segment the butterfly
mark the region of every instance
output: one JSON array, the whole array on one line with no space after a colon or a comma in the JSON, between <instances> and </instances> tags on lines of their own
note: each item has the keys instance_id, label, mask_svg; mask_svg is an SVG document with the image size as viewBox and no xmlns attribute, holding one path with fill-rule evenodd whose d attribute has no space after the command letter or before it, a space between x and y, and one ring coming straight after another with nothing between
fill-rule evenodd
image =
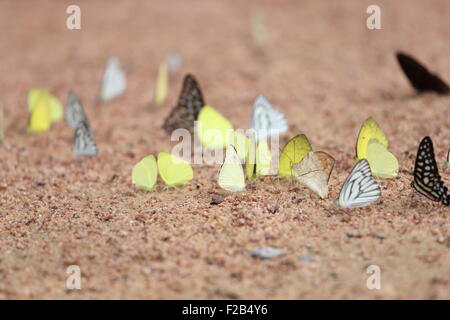
<instances>
[{"instance_id":1,"label":"butterfly","mask_svg":"<svg viewBox=\"0 0 450 320\"><path fill-rule=\"evenodd\" d=\"M447 155L447 161L445 162L445 166L448 168L450 168L450 148Z\"/></svg>"},{"instance_id":2,"label":"butterfly","mask_svg":"<svg viewBox=\"0 0 450 320\"><path fill-rule=\"evenodd\" d=\"M302 184L317 194L323 199L328 198L328 183L335 163L335 159L325 152L320 151L316 152L310 152L298 163L293 164L294 177Z\"/></svg>"},{"instance_id":3,"label":"butterfly","mask_svg":"<svg viewBox=\"0 0 450 320\"><path fill-rule=\"evenodd\" d=\"M159 66L155 87L154 92L153 103L155 106L159 106L163 104L166 99L168 91L168 81L169 83L168 67L166 62L164 62Z\"/></svg>"},{"instance_id":4,"label":"butterfly","mask_svg":"<svg viewBox=\"0 0 450 320\"><path fill-rule=\"evenodd\" d=\"M49 114L51 122L55 123L62 119L63 113L63 108L61 103L57 97L51 94L47 91L42 89L32 88L34 89L29 90L27 98L28 106L29 111L32 113L34 108L38 102L44 103L48 106L49 110Z\"/></svg>"},{"instance_id":5,"label":"butterfly","mask_svg":"<svg viewBox=\"0 0 450 320\"><path fill-rule=\"evenodd\" d=\"M172 110L164 122L163 128L169 136L175 129L184 128L192 132L194 128L194 121L197 120L198 114L205 104L202 93L197 81L193 75L187 74L184 79L181 93L179 97L178 104Z\"/></svg>"},{"instance_id":6,"label":"butterfly","mask_svg":"<svg viewBox=\"0 0 450 320\"><path fill-rule=\"evenodd\" d=\"M164 152L159 152L157 161L153 155L146 156L135 165L132 170L132 184L138 188L150 191L153 189L157 181L158 172L165 184L170 187L173 187L185 184L193 179L193 170L190 164L177 156Z\"/></svg>"},{"instance_id":7,"label":"butterfly","mask_svg":"<svg viewBox=\"0 0 450 320\"><path fill-rule=\"evenodd\" d=\"M299 163L309 152L313 151L310 143L307 137L303 134L296 136L289 140L283 148L280 154L279 159L278 170L278 174L283 177L293 177L294 173L292 167L294 163Z\"/></svg>"},{"instance_id":8,"label":"butterfly","mask_svg":"<svg viewBox=\"0 0 450 320\"><path fill-rule=\"evenodd\" d=\"M117 57L111 57L108 61L102 80L101 91L100 96L102 101L105 102L113 99L120 95L125 91L127 84L126 78L125 74L121 68L119 61Z\"/></svg>"},{"instance_id":9,"label":"butterfly","mask_svg":"<svg viewBox=\"0 0 450 320\"><path fill-rule=\"evenodd\" d=\"M33 132L41 132L48 131L51 127L52 123L52 119L50 113L50 109L45 96L40 96L32 108L31 113L28 124L28 131Z\"/></svg>"},{"instance_id":10,"label":"butterfly","mask_svg":"<svg viewBox=\"0 0 450 320\"><path fill-rule=\"evenodd\" d=\"M169 73L174 73L178 71L181 67L182 63L182 58L180 53L176 50L172 50L167 54L166 61Z\"/></svg>"},{"instance_id":11,"label":"butterfly","mask_svg":"<svg viewBox=\"0 0 450 320\"><path fill-rule=\"evenodd\" d=\"M210 106L206 105L201 110L198 116L197 124L198 126L198 137L201 145L210 149L214 149L225 148L229 144L232 137L233 129L231 122L216 110Z\"/></svg>"},{"instance_id":12,"label":"butterfly","mask_svg":"<svg viewBox=\"0 0 450 320\"><path fill-rule=\"evenodd\" d=\"M90 129L88 120L87 119L86 115L82 106L81 103L75 93L71 91L68 96L68 101L67 106L65 112L65 119L68 124L71 128L76 129L78 125L79 122L84 121L88 128L89 129Z\"/></svg>"},{"instance_id":13,"label":"butterfly","mask_svg":"<svg viewBox=\"0 0 450 320\"><path fill-rule=\"evenodd\" d=\"M159 152L157 161L159 173L162 179L167 186L172 187L182 185L192 180L193 178L193 170L190 164L178 157L174 155L164 152Z\"/></svg>"},{"instance_id":14,"label":"butterfly","mask_svg":"<svg viewBox=\"0 0 450 320\"><path fill-rule=\"evenodd\" d=\"M251 124L251 128L254 129L257 135L257 140L261 139L265 139L274 135L278 135L283 133L288 130L288 123L286 118L283 113L274 108L266 98L262 95L258 95L254 101Z\"/></svg>"},{"instance_id":15,"label":"butterfly","mask_svg":"<svg viewBox=\"0 0 450 320\"><path fill-rule=\"evenodd\" d=\"M132 184L141 189L148 190L152 190L156 183L157 179L158 172L156 158L152 155L150 155L145 157L141 160L133 167L132 172Z\"/></svg>"},{"instance_id":16,"label":"butterfly","mask_svg":"<svg viewBox=\"0 0 450 320\"><path fill-rule=\"evenodd\" d=\"M249 141L249 145L248 152L245 164L245 170L248 180L255 180L258 176L269 175L271 174L270 170L272 161L272 154L266 139L260 140L256 145L256 138L254 132L250 137Z\"/></svg>"},{"instance_id":17,"label":"butterfly","mask_svg":"<svg viewBox=\"0 0 450 320\"><path fill-rule=\"evenodd\" d=\"M420 93L428 91L436 92L436 93L444 95L449 95L450 90L446 82L436 75L432 73L424 66L412 57L406 54L397 51L396 57L403 71L413 87Z\"/></svg>"},{"instance_id":18,"label":"butterfly","mask_svg":"<svg viewBox=\"0 0 450 320\"><path fill-rule=\"evenodd\" d=\"M218 177L218 183L220 187L226 190L234 192L239 192L245 190L245 182L244 171L240 160L236 150L232 145L228 145L227 147L224 161L220 169Z\"/></svg>"},{"instance_id":19,"label":"butterfly","mask_svg":"<svg viewBox=\"0 0 450 320\"><path fill-rule=\"evenodd\" d=\"M89 128L85 121L80 121L77 126L75 130L74 138L73 143L73 152L78 156L93 156L97 155L98 151L96 144L91 136Z\"/></svg>"},{"instance_id":20,"label":"butterfly","mask_svg":"<svg viewBox=\"0 0 450 320\"><path fill-rule=\"evenodd\" d=\"M414 174L414 179L412 183L412 187L421 194L433 201L439 202L440 200L445 205L450 205L450 195L448 194L448 190L440 176L435 158L433 144L431 138L427 136L423 138L419 145L419 146L415 163Z\"/></svg>"},{"instance_id":21,"label":"butterfly","mask_svg":"<svg viewBox=\"0 0 450 320\"><path fill-rule=\"evenodd\" d=\"M399 167L398 160L392 153L387 150L388 145L388 141L386 137L376 121L370 116L363 124L359 132L356 147L356 160L367 159L369 163L374 176L385 178L392 178L398 176Z\"/></svg>"},{"instance_id":22,"label":"butterfly","mask_svg":"<svg viewBox=\"0 0 450 320\"><path fill-rule=\"evenodd\" d=\"M339 199L335 200L336 204L343 208L354 208L366 206L379 201L381 197L381 189L378 183L373 178L369 163L365 158L356 163L343 185L339 195Z\"/></svg>"}]
</instances>

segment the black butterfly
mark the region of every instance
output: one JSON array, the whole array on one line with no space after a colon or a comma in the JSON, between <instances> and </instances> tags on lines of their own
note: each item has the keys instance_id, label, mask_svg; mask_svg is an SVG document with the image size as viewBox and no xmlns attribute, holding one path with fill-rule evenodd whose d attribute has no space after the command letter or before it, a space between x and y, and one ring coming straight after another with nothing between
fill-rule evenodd
<instances>
[{"instance_id":1,"label":"black butterfly","mask_svg":"<svg viewBox=\"0 0 450 320\"><path fill-rule=\"evenodd\" d=\"M450 206L450 196L447 188L444 184L439 173L435 158L432 140L428 137L423 138L419 146L416 159L414 171L414 180L412 183L412 187L420 193L433 201L440 202L441 200L444 205Z\"/></svg>"},{"instance_id":2,"label":"black butterfly","mask_svg":"<svg viewBox=\"0 0 450 320\"><path fill-rule=\"evenodd\" d=\"M194 127L194 122L197 118L200 111L205 104L201 90L194 76L188 73L184 78L182 91L179 98L177 106L174 107L165 121L162 128L170 135L175 129L184 128L192 131Z\"/></svg>"},{"instance_id":3,"label":"black butterfly","mask_svg":"<svg viewBox=\"0 0 450 320\"><path fill-rule=\"evenodd\" d=\"M426 67L421 64L415 59L410 56L400 52L397 52L396 56L399 63L403 71L409 80L412 86L420 93L424 92L429 91L435 92L442 95L448 95L450 91L449 86L441 78L434 74L429 71Z\"/></svg>"}]
</instances>

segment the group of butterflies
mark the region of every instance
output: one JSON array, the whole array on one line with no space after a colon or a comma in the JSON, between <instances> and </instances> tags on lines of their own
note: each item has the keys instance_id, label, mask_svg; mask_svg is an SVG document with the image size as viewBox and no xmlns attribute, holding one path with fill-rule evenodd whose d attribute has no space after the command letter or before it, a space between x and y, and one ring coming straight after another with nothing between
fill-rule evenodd
<instances>
[{"instance_id":1,"label":"group of butterflies","mask_svg":"<svg viewBox=\"0 0 450 320\"><path fill-rule=\"evenodd\" d=\"M282 177L292 177L322 198L328 198L328 183L336 160L325 151L314 151L305 135L298 135L288 141L279 155L277 172L272 171L272 155L268 142L269 138L285 133L288 129L288 122L285 116L278 110L262 95L258 95L254 101L251 122L251 134L247 135L233 128L231 122L213 108L205 103L200 87L194 76L189 74L184 78L182 90L177 106L170 112L163 125L163 129L169 134L178 129L186 129L193 133L196 122L198 138L203 146L210 149L226 149L224 160L218 175L218 184L226 190L237 192L245 190L245 175L252 181L260 176L277 174ZM374 119L369 117L361 127L356 145L356 163L342 187L337 204L345 208L365 206L378 201L381 196L381 189L373 177L392 178L397 176L399 169L398 161L394 155L388 151L388 140ZM45 90L31 89L28 95L28 103L30 114L28 129L33 132L45 131L64 116L67 123L74 129L73 152L79 156L95 156L98 152L89 123L80 101L74 93L70 91L65 114L59 100ZM132 183L141 189L152 190L156 183L158 172L166 186L176 186L184 184L193 179L193 170L189 163L169 153L159 152L157 159L152 155L147 156L134 166L132 173ZM447 206L450 202L450 196L440 176L434 155L434 150L430 137L425 137L420 144L415 164L413 188L433 201L440 201ZM430 91L445 95L449 94L450 90L446 83L410 56L403 53L397 53L396 57L402 69L412 85L419 93ZM111 57L108 62L102 81L100 96L102 101L108 101L122 94L126 88L126 78L117 58ZM158 70L153 101L155 105L162 105L167 95L169 70L179 67L180 59L176 52L172 52ZM450 149L446 165L450 166Z\"/></svg>"},{"instance_id":2,"label":"group of butterflies","mask_svg":"<svg viewBox=\"0 0 450 320\"><path fill-rule=\"evenodd\" d=\"M192 132L197 121L197 134L202 146L213 149L226 148L224 160L217 177L218 185L227 191L238 192L245 190L246 183L245 174L251 182L260 176L277 174L282 177L292 177L323 199L328 197L328 183L336 160L325 151L314 151L305 134L298 135L289 140L280 153L277 172L271 171L272 156L268 143L268 138L288 131L288 123L286 117L278 110L274 108L264 96L258 95L254 102L251 123L251 132L248 136L233 129L231 122L213 108L205 103L201 90L194 76L188 74L184 79L182 91L177 104L164 121L163 128L169 135L176 129L183 128ZM388 149L388 140L375 120L370 117L365 121L360 129L356 145L356 163L342 187L339 196L335 203L344 208L362 207L379 201L381 197L381 187L373 177L393 178L398 175L399 167L398 160ZM173 155L160 153L156 162L154 155L146 156L132 170L132 183L141 189L152 190L156 183L158 170L167 187L184 184L193 178L193 171L189 163ZM439 201L446 205L450 204L450 196L439 173L435 158L432 140L426 136L419 145L414 171L413 188L433 201ZM397 58L406 75L418 92L434 91L440 94L448 94L448 88L443 80L431 73L424 67L408 55L398 53ZM450 167L450 149L445 166Z\"/></svg>"},{"instance_id":3,"label":"group of butterflies","mask_svg":"<svg viewBox=\"0 0 450 320\"><path fill-rule=\"evenodd\" d=\"M79 98L73 91L69 92L67 106L65 112L59 99L45 90L34 88L29 91L27 101L30 114L28 125L28 131L33 132L39 132L48 131L52 125L62 119L63 115L69 126L74 129L73 150L74 154L78 156L93 156L97 155L98 151L95 141L93 139L90 125ZM120 65L119 61L117 57L112 57L108 60L102 80L100 94L100 98L102 102L107 102L119 96L125 91L127 84L126 76ZM171 51L164 62L159 66L153 97L153 104L157 106L161 105L167 97L168 85L168 74L169 70L173 71L179 69L181 62L181 57L177 51Z\"/></svg>"}]
</instances>

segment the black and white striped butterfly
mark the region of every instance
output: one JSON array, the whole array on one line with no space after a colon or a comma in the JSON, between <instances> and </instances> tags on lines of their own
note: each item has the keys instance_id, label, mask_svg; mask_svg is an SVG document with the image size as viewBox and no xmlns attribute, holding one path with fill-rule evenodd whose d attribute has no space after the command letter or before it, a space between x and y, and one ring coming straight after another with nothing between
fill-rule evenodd
<instances>
[{"instance_id":1,"label":"black and white striped butterfly","mask_svg":"<svg viewBox=\"0 0 450 320\"><path fill-rule=\"evenodd\" d=\"M448 194L448 190L440 176L435 158L432 140L428 136L423 138L419 146L415 163L414 174L414 179L412 183L412 187L421 194L433 201L437 202L441 202L445 205L450 205L450 195Z\"/></svg>"},{"instance_id":2,"label":"black and white striped butterfly","mask_svg":"<svg viewBox=\"0 0 450 320\"><path fill-rule=\"evenodd\" d=\"M90 130L89 122L88 121L85 113L80 101L75 93L71 91L68 96L68 101L67 106L65 112L65 119L68 124L72 129L76 129L79 122L84 121L86 124L89 130Z\"/></svg>"},{"instance_id":3,"label":"black and white striped butterfly","mask_svg":"<svg viewBox=\"0 0 450 320\"><path fill-rule=\"evenodd\" d=\"M73 152L78 156L93 156L97 155L98 151L96 144L91 136L90 131L85 121L80 121L77 126L74 136L73 145Z\"/></svg>"},{"instance_id":4,"label":"black and white striped butterfly","mask_svg":"<svg viewBox=\"0 0 450 320\"><path fill-rule=\"evenodd\" d=\"M193 75L187 74L184 79L181 93L179 97L178 104L172 110L164 122L163 128L169 136L175 129L184 128L192 132L194 128L194 121L197 120L198 114L205 104L201 89L197 81Z\"/></svg>"},{"instance_id":5,"label":"black and white striped butterfly","mask_svg":"<svg viewBox=\"0 0 450 320\"><path fill-rule=\"evenodd\" d=\"M288 122L286 118L283 113L273 107L271 103L262 95L258 95L254 101L251 124L251 128L255 130L257 136L257 140L266 139L273 135L278 135L287 131L288 129Z\"/></svg>"},{"instance_id":6,"label":"black and white striped butterfly","mask_svg":"<svg viewBox=\"0 0 450 320\"><path fill-rule=\"evenodd\" d=\"M366 159L363 159L356 163L356 164L345 181L340 192L339 199L335 200L336 204L343 208L354 208L366 206L376 202L381 199L381 189L378 183L373 178L369 163Z\"/></svg>"}]
</instances>

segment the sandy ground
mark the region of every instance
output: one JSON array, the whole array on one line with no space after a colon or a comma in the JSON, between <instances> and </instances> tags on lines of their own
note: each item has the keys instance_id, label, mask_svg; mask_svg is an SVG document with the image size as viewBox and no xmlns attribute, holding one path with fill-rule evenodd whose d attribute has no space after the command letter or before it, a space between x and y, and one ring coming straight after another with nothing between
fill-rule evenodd
<instances>
[{"instance_id":1,"label":"sandy ground","mask_svg":"<svg viewBox=\"0 0 450 320\"><path fill-rule=\"evenodd\" d=\"M358 0L336 1L78 1L82 10L82 30L72 31L65 29L66 8L72 1L0 1L0 101L4 104L6 140L0 147L0 298L39 299L143 298L148 299L316 299L450 299L450 230L449 209L412 193L410 186L414 158L420 138L429 134L433 139L439 164L443 164L450 143L449 98L432 95L415 96L393 57L396 50L409 51L450 82L450 1L442 0L389 1L382 4L382 30L370 31L365 27L366 7L375 1ZM160 126L178 97L184 73L194 72L202 87L206 102L226 115L236 127L248 128L252 102L257 93L263 93L289 117L290 127L282 142L299 133L306 133L316 150L329 151L338 161L331 179L330 199L322 200L293 183L269 177L248 186L246 193L232 194L220 190L215 181L217 167L196 166L194 180L186 186L167 190L160 181L156 192L137 191L130 183L131 166L147 154L170 150L170 141ZM391 141L390 150L398 157L401 168L398 179L380 181L383 194L382 203L362 209L343 211L331 204L353 164L354 148L359 127L368 116L374 116ZM45 134L27 134L26 92L32 87L45 87L66 103L68 90L74 90L82 99L101 153L94 159L76 159L71 152L72 130L62 121ZM117 54L128 76L129 86L124 96L102 106L97 103L101 76L107 57ZM183 68L172 77L169 100L160 108L150 107L151 93L158 65L173 47L183 56ZM263 50L256 47L251 37L249 25L252 9L258 6L265 11L269 42ZM82 290L66 291L66 267L79 264L82 274ZM264 262L250 257L249 251L264 246L284 249L285 255ZM367 290L367 266L378 265L381 269L381 290ZM210 205L211 197L218 194L226 198L220 205ZM450 172L441 170L444 179L450 184Z\"/></svg>"}]
</instances>

